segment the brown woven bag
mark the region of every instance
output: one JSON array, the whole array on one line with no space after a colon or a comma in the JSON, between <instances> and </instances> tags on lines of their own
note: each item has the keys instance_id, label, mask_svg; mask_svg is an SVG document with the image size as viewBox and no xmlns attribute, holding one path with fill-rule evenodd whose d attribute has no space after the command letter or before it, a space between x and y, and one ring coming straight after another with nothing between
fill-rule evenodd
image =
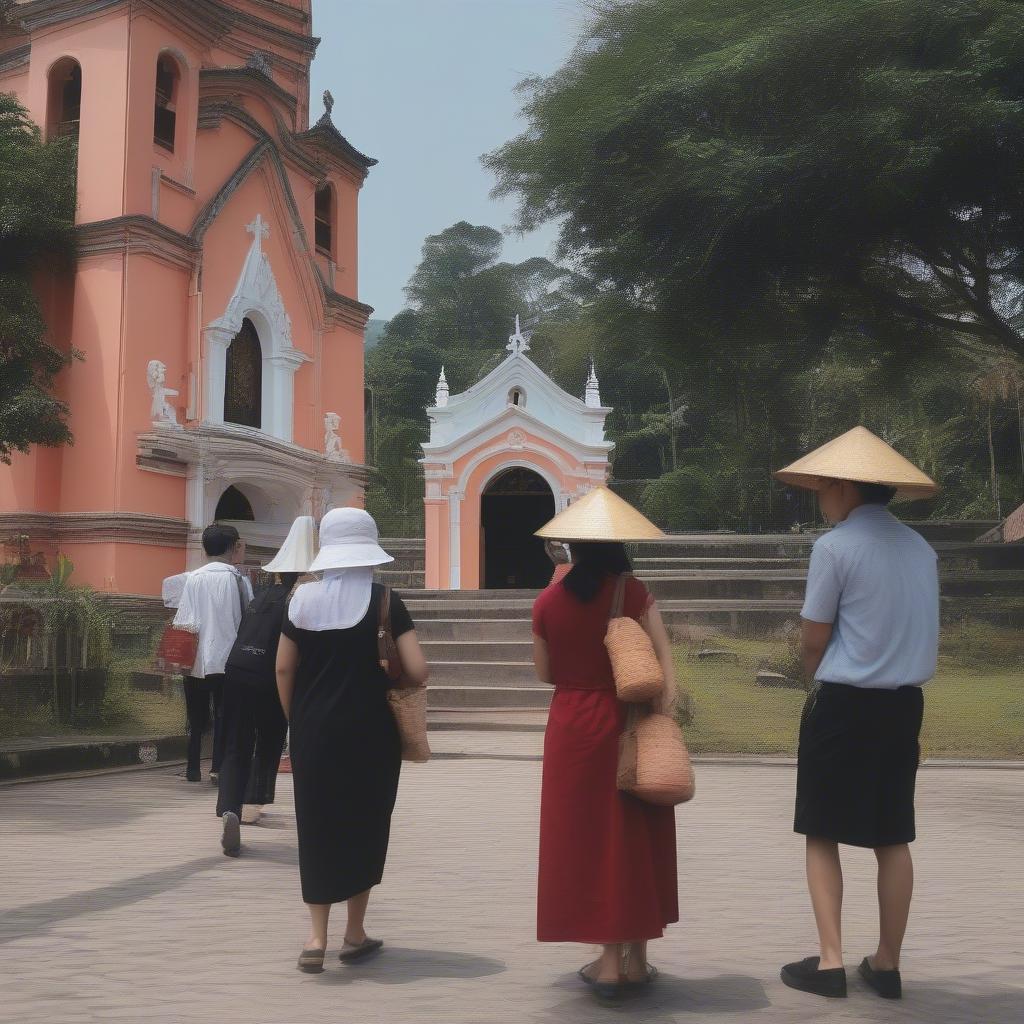
<instances>
[{"instance_id":1,"label":"brown woven bag","mask_svg":"<svg viewBox=\"0 0 1024 1024\"><path fill-rule=\"evenodd\" d=\"M677 722L670 716L648 711L634 706L629 709L626 727L621 736L617 777L617 788L651 804L666 806L674 806L691 800L695 793L695 776L683 735Z\"/></svg>"},{"instance_id":2,"label":"brown woven bag","mask_svg":"<svg viewBox=\"0 0 1024 1024\"><path fill-rule=\"evenodd\" d=\"M640 623L622 614L623 610L626 578L620 575L616 583L604 642L611 661L618 699L627 703L647 701L655 698L662 692L665 684L664 675L650 638Z\"/></svg>"},{"instance_id":3,"label":"brown woven bag","mask_svg":"<svg viewBox=\"0 0 1024 1024\"><path fill-rule=\"evenodd\" d=\"M378 623L378 659L393 686L387 690L387 699L398 728L402 746L402 760L421 763L429 760L431 755L427 734L427 687L418 685L409 685L404 679L397 647L391 632L390 612L391 588L385 586L380 604Z\"/></svg>"}]
</instances>

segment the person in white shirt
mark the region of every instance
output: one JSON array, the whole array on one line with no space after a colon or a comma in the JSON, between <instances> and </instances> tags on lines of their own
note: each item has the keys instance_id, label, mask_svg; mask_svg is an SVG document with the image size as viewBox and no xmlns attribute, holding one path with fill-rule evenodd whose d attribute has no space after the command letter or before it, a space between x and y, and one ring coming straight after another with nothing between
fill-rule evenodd
<instances>
[{"instance_id":1,"label":"person in white shirt","mask_svg":"<svg viewBox=\"0 0 1024 1024\"><path fill-rule=\"evenodd\" d=\"M200 756L202 736L209 724L211 700L213 705L214 739L210 780L217 783L223 751L223 739L219 721L226 662L237 633L244 609L253 598L252 586L236 567L245 556L245 544L234 527L216 524L205 528L202 540L208 563L188 574L174 621L175 626L198 635L197 650L192 669L184 683L188 729L186 781L200 782Z\"/></svg>"}]
</instances>

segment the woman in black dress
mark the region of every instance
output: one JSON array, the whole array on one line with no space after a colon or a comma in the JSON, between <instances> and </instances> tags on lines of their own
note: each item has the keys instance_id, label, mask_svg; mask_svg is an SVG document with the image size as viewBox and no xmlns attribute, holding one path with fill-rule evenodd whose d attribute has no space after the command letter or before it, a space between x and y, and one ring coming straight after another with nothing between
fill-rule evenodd
<instances>
[{"instance_id":1,"label":"woman in black dress","mask_svg":"<svg viewBox=\"0 0 1024 1024\"><path fill-rule=\"evenodd\" d=\"M363 925L371 888L382 880L401 762L400 738L385 694L389 683L378 659L377 627L384 588L373 583L373 567L393 560L379 547L376 523L361 509L345 508L328 511L320 526L320 552L310 571L324 570L323 579L297 588L284 622L277 660L278 689L289 722L302 895L311 916L311 933L299 959L300 970L322 970L331 904L347 902L348 920L340 960L352 961L379 949L383 942L368 937ZM391 594L391 627L408 681L423 684L429 673L409 615L400 598Z\"/></svg>"}]
</instances>

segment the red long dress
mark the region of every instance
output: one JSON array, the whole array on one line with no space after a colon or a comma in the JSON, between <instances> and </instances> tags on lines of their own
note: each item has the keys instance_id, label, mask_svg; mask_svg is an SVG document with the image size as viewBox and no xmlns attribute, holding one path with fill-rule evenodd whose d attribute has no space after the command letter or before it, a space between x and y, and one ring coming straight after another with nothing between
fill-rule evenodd
<instances>
[{"instance_id":1,"label":"red long dress","mask_svg":"<svg viewBox=\"0 0 1024 1024\"><path fill-rule=\"evenodd\" d=\"M625 719L625 706L616 699L611 665L603 642L614 588L612 576L590 603L581 602L559 582L547 587L536 600L533 611L533 631L547 642L554 692L545 735L541 808L538 899L538 940L612 944L660 937L666 925L678 920L675 822L673 809L647 804L616 789L619 738ZM639 620L653 601L642 583L628 578L623 613Z\"/></svg>"}]
</instances>

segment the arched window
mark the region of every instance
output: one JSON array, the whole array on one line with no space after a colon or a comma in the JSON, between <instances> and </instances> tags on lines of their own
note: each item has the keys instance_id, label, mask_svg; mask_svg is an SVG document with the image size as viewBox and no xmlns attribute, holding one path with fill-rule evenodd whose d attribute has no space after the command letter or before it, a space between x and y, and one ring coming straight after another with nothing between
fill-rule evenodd
<instances>
[{"instance_id":1,"label":"arched window","mask_svg":"<svg viewBox=\"0 0 1024 1024\"><path fill-rule=\"evenodd\" d=\"M70 136L77 139L79 132L82 91L82 73L80 65L72 58L63 58L55 63L51 69L49 77L47 109L48 137Z\"/></svg>"},{"instance_id":2,"label":"arched window","mask_svg":"<svg viewBox=\"0 0 1024 1024\"><path fill-rule=\"evenodd\" d=\"M329 257L333 257L334 194L332 186L328 183L317 189L315 196L315 246L318 252Z\"/></svg>"},{"instance_id":3,"label":"arched window","mask_svg":"<svg viewBox=\"0 0 1024 1024\"><path fill-rule=\"evenodd\" d=\"M242 492L232 485L227 488L220 497L214 516L215 521L233 520L238 521L254 521L255 517L251 504Z\"/></svg>"},{"instance_id":4,"label":"arched window","mask_svg":"<svg viewBox=\"0 0 1024 1024\"><path fill-rule=\"evenodd\" d=\"M525 407L526 401L526 394L521 388L515 387L510 390L508 396L507 404L518 407Z\"/></svg>"},{"instance_id":5,"label":"arched window","mask_svg":"<svg viewBox=\"0 0 1024 1024\"><path fill-rule=\"evenodd\" d=\"M261 428L262 386L262 350L257 332L250 320L245 319L240 330L227 349L225 373L224 421L257 428Z\"/></svg>"},{"instance_id":6,"label":"arched window","mask_svg":"<svg viewBox=\"0 0 1024 1024\"><path fill-rule=\"evenodd\" d=\"M173 153L175 148L176 124L176 114L180 84L180 73L176 62L169 55L163 55L158 58L156 72L154 130L154 144Z\"/></svg>"}]
</instances>

